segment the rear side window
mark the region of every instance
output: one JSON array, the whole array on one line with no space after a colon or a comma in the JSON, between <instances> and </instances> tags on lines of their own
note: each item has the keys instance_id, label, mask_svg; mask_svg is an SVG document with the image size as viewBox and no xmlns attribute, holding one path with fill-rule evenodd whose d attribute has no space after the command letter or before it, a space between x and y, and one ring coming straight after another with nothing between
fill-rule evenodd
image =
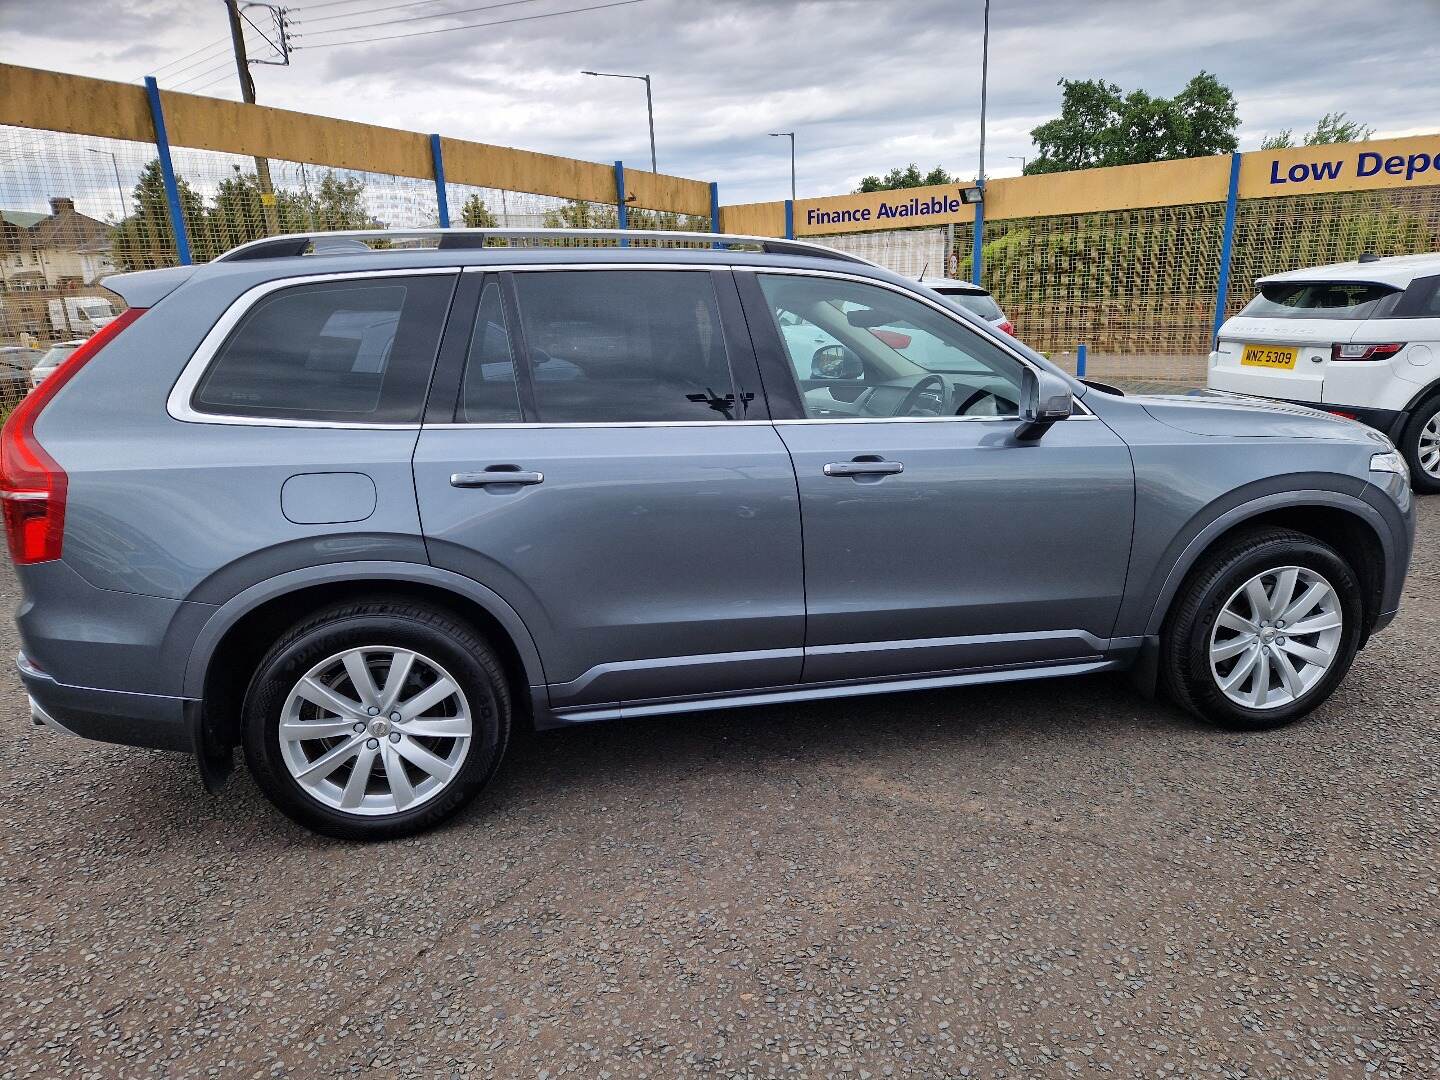
<instances>
[{"instance_id":1,"label":"rear side window","mask_svg":"<svg viewBox=\"0 0 1440 1080\"><path fill-rule=\"evenodd\" d=\"M514 277L527 356L514 358L532 383L538 423L575 423L695 421L734 419L736 399L713 285L709 271L590 270L519 272Z\"/></svg>"},{"instance_id":2,"label":"rear side window","mask_svg":"<svg viewBox=\"0 0 1440 1080\"><path fill-rule=\"evenodd\" d=\"M413 423L420 418L454 281L450 274L305 283L262 296L247 312L220 349L192 397L196 411L280 419L372 423Z\"/></svg>"},{"instance_id":3,"label":"rear side window","mask_svg":"<svg viewBox=\"0 0 1440 1080\"><path fill-rule=\"evenodd\" d=\"M953 292L943 291L942 295L965 310L987 321L993 321L1003 318L1002 311L991 295L984 293L962 292Z\"/></svg>"},{"instance_id":4,"label":"rear side window","mask_svg":"<svg viewBox=\"0 0 1440 1080\"><path fill-rule=\"evenodd\" d=\"M1361 320L1386 316L1393 309L1402 292L1394 287L1377 283L1316 282L1287 282L1268 282L1261 286L1261 292L1241 312L1241 316L1268 318Z\"/></svg>"}]
</instances>

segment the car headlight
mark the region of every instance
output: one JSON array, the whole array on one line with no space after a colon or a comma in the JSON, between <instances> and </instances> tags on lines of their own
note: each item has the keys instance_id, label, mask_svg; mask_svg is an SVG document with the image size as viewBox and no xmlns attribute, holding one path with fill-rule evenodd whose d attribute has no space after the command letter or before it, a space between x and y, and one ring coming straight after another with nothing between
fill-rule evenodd
<instances>
[{"instance_id":1,"label":"car headlight","mask_svg":"<svg viewBox=\"0 0 1440 1080\"><path fill-rule=\"evenodd\" d=\"M1408 486L1410 479L1410 472L1406 460L1396 448L1372 454L1369 467L1369 471L1373 473L1390 473L1400 476Z\"/></svg>"}]
</instances>

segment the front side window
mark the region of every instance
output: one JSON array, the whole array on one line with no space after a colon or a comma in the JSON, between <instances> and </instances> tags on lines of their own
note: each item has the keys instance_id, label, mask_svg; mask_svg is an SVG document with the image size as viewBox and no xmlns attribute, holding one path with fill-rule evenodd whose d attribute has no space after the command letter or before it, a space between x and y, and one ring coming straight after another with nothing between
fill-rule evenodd
<instances>
[{"instance_id":1,"label":"front side window","mask_svg":"<svg viewBox=\"0 0 1440 1080\"><path fill-rule=\"evenodd\" d=\"M759 282L802 392L807 418L880 418L1017 416L1023 364L996 344L925 303L889 289L839 278L760 274Z\"/></svg>"},{"instance_id":2,"label":"front side window","mask_svg":"<svg viewBox=\"0 0 1440 1080\"><path fill-rule=\"evenodd\" d=\"M193 408L203 412L285 419L372 423L413 423L420 418L453 285L449 274L314 282L285 288L261 297L245 314L219 350L192 397Z\"/></svg>"},{"instance_id":3,"label":"front side window","mask_svg":"<svg viewBox=\"0 0 1440 1080\"><path fill-rule=\"evenodd\" d=\"M724 343L714 286L708 271L612 270L517 272L514 278L527 356L516 358L532 382L538 423L607 423L723 420L736 419L736 395Z\"/></svg>"},{"instance_id":4,"label":"front side window","mask_svg":"<svg viewBox=\"0 0 1440 1080\"><path fill-rule=\"evenodd\" d=\"M1357 320L1385 317L1400 298L1402 292L1392 286L1375 283L1315 282L1286 282L1267 282L1260 286L1261 292L1240 312L1241 316L1277 319L1328 319Z\"/></svg>"}]
</instances>

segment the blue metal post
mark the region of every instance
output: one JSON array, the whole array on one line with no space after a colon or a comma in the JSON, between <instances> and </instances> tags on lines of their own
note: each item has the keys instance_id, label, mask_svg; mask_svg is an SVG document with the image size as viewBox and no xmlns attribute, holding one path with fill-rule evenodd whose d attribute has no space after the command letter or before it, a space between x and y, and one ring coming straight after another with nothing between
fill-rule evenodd
<instances>
[{"instance_id":1,"label":"blue metal post","mask_svg":"<svg viewBox=\"0 0 1440 1080\"><path fill-rule=\"evenodd\" d=\"M794 200L785 200L784 208L785 234L786 239L795 239L794 216Z\"/></svg>"},{"instance_id":2,"label":"blue metal post","mask_svg":"<svg viewBox=\"0 0 1440 1080\"><path fill-rule=\"evenodd\" d=\"M628 229L628 218L623 161L615 160L614 165L617 206L617 224L619 229ZM628 247L628 240L621 238L619 246Z\"/></svg>"},{"instance_id":3,"label":"blue metal post","mask_svg":"<svg viewBox=\"0 0 1440 1080\"><path fill-rule=\"evenodd\" d=\"M1231 258L1237 206L1242 155L1237 152L1232 157L1223 230L1212 338L1212 349L1218 339L1218 333L1224 321L1227 305Z\"/></svg>"},{"instance_id":4,"label":"blue metal post","mask_svg":"<svg viewBox=\"0 0 1440 1080\"><path fill-rule=\"evenodd\" d=\"M450 228L450 222L441 141L441 137L437 134L430 134L430 142L437 201L439 224L441 228Z\"/></svg>"},{"instance_id":5,"label":"blue metal post","mask_svg":"<svg viewBox=\"0 0 1440 1080\"><path fill-rule=\"evenodd\" d=\"M170 219L179 261L183 265L191 264L193 260L169 144L158 85L154 77L146 76L145 82L155 133L156 146L166 192Z\"/></svg>"},{"instance_id":6,"label":"blue metal post","mask_svg":"<svg viewBox=\"0 0 1440 1080\"><path fill-rule=\"evenodd\" d=\"M720 206L717 182L710 182L711 231L717 233L722 232Z\"/></svg>"},{"instance_id":7,"label":"blue metal post","mask_svg":"<svg viewBox=\"0 0 1440 1080\"><path fill-rule=\"evenodd\" d=\"M1087 345L1082 343L1077 346L1077 377L1083 378L1086 374L1087 360Z\"/></svg>"},{"instance_id":8,"label":"blue metal post","mask_svg":"<svg viewBox=\"0 0 1440 1080\"><path fill-rule=\"evenodd\" d=\"M983 271L982 261L983 254L984 211L983 190L982 186L982 201L973 205L975 211L973 227L972 260L971 281L977 285L981 284Z\"/></svg>"}]
</instances>

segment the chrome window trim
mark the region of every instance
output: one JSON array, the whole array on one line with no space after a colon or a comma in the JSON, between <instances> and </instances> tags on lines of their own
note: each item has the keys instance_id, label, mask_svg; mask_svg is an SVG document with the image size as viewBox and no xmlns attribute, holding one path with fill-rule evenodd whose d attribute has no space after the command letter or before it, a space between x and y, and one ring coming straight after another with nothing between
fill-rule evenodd
<instances>
[{"instance_id":1,"label":"chrome window trim","mask_svg":"<svg viewBox=\"0 0 1440 1080\"><path fill-rule=\"evenodd\" d=\"M180 373L167 398L166 411L171 418L186 423L244 426L331 429L419 431L420 421L401 423L301 419L229 414L196 410L191 403L195 390L224 342L234 328L259 300L272 293L289 287L328 281L421 276L458 275L459 266L321 273L283 277L260 283L245 291L233 301L202 340Z\"/></svg>"},{"instance_id":2,"label":"chrome window trim","mask_svg":"<svg viewBox=\"0 0 1440 1080\"><path fill-rule=\"evenodd\" d=\"M741 426L769 426L776 422L769 420L706 420L607 422L541 422L485 423L447 422L423 424L423 430L463 429L480 430L553 429L627 429L717 427L731 428Z\"/></svg>"},{"instance_id":3,"label":"chrome window trim","mask_svg":"<svg viewBox=\"0 0 1440 1080\"><path fill-rule=\"evenodd\" d=\"M930 298L891 282L864 275L824 269L761 266L737 263L730 269L758 274L778 274L825 278L835 278L886 289L927 305L948 319L992 344L1030 370L1036 372L1040 370L1033 362L1004 341L979 335L976 328L963 318L957 318L954 310ZM900 422L921 422L987 420L1017 420L1018 417L912 417L908 418L810 418L774 421L785 424L811 423ZM1077 396L1074 400L1074 412L1068 419L1095 419L1094 415ZM994 327L985 320L985 326Z\"/></svg>"}]
</instances>

